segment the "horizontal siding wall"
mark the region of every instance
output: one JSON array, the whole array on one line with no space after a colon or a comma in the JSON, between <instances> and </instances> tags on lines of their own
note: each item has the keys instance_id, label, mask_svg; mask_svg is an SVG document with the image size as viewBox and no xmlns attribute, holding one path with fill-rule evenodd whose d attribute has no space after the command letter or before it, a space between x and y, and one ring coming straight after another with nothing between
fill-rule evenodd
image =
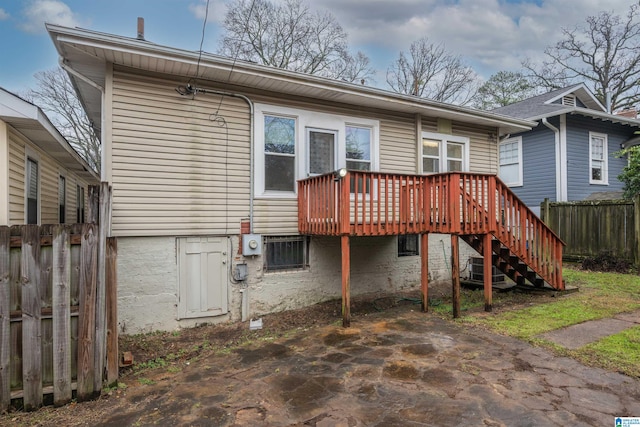
<instances>
[{"instance_id":1,"label":"horizontal siding wall","mask_svg":"<svg viewBox=\"0 0 640 427\"><path fill-rule=\"evenodd\" d=\"M469 138L469 171L475 173L497 174L498 170L497 164L498 160L497 155L497 128L476 126L453 121L452 126L452 131L453 135L466 137Z\"/></svg>"},{"instance_id":2,"label":"horizontal siding wall","mask_svg":"<svg viewBox=\"0 0 640 427\"><path fill-rule=\"evenodd\" d=\"M403 173L413 174L417 173L417 161L416 132L415 119L411 118L401 120L382 120L380 124L380 172Z\"/></svg>"},{"instance_id":3,"label":"horizontal siding wall","mask_svg":"<svg viewBox=\"0 0 640 427\"><path fill-rule=\"evenodd\" d=\"M282 107L297 108L329 114L337 114L371 120L379 120L380 126L379 144L380 152L380 170L392 173L416 173L416 152L415 123L413 117L406 116L402 117L387 114L380 112L373 113L355 108L345 108L341 106L333 106L314 104L300 100L268 98L257 94L249 96L253 101ZM298 220L297 199L291 198L257 198L254 202L254 232L264 234L298 234Z\"/></svg>"},{"instance_id":4,"label":"horizontal siding wall","mask_svg":"<svg viewBox=\"0 0 640 427\"><path fill-rule=\"evenodd\" d=\"M25 224L25 167L26 163L25 147L27 143L26 139L9 128L9 221L9 225Z\"/></svg>"},{"instance_id":5,"label":"horizontal siding wall","mask_svg":"<svg viewBox=\"0 0 640 427\"><path fill-rule=\"evenodd\" d=\"M178 95L174 89L185 82L171 81L135 76L115 71L113 83L112 164L113 208L112 232L118 236L186 235L239 233L241 220L249 216L249 179L250 157L249 107L242 99L211 94L199 94L195 99Z\"/></svg>"},{"instance_id":6,"label":"horizontal siding wall","mask_svg":"<svg viewBox=\"0 0 640 427\"><path fill-rule=\"evenodd\" d=\"M40 224L54 224L59 223L59 177L61 173L66 179L66 223L76 223L76 185L81 185L85 192L85 211L88 203L88 196L87 189L89 184L98 184L98 180L90 183L65 169L63 165L59 163L16 131L10 128L9 135L9 171L10 175L9 192L10 225L25 224L25 173L27 150L31 151L38 162L40 181L39 193L40 213Z\"/></svg>"},{"instance_id":7,"label":"horizontal siding wall","mask_svg":"<svg viewBox=\"0 0 640 427\"><path fill-rule=\"evenodd\" d=\"M601 120L575 115L567 115L567 183L568 201L575 201L582 200L595 192L621 191L624 185L617 178L627 164L626 157L615 157L614 153L620 150L621 144L634 136L634 130L630 127ZM607 134L608 150L608 185L590 184L589 153L590 149L589 140L589 132Z\"/></svg>"}]
</instances>

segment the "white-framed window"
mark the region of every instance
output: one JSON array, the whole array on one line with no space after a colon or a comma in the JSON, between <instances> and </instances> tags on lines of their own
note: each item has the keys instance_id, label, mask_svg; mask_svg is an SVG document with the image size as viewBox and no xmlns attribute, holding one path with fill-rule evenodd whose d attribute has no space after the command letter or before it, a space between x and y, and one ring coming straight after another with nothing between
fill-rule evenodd
<instances>
[{"instance_id":1,"label":"white-framed window","mask_svg":"<svg viewBox=\"0 0 640 427\"><path fill-rule=\"evenodd\" d=\"M81 186L77 184L76 191L76 223L85 223L85 189Z\"/></svg>"},{"instance_id":2,"label":"white-framed window","mask_svg":"<svg viewBox=\"0 0 640 427\"><path fill-rule=\"evenodd\" d=\"M30 224L40 224L40 182L39 159L34 155L28 153L25 162L25 223Z\"/></svg>"},{"instance_id":3,"label":"white-framed window","mask_svg":"<svg viewBox=\"0 0 640 427\"><path fill-rule=\"evenodd\" d=\"M523 186L523 172L522 149L522 137L513 137L500 142L499 147L499 177L509 186Z\"/></svg>"},{"instance_id":4,"label":"white-framed window","mask_svg":"<svg viewBox=\"0 0 640 427\"><path fill-rule=\"evenodd\" d=\"M468 171L469 167L469 139L465 137L429 132L423 132L420 150L421 155L420 172L425 174L447 172Z\"/></svg>"},{"instance_id":5,"label":"white-framed window","mask_svg":"<svg viewBox=\"0 0 640 427\"><path fill-rule=\"evenodd\" d=\"M345 167L350 169L365 170L377 170L379 162L378 144L379 138L379 121L369 119L256 103L254 107L255 115L254 144L255 155L254 196L260 198L295 198L297 190L296 181L307 177L329 172Z\"/></svg>"},{"instance_id":6,"label":"white-framed window","mask_svg":"<svg viewBox=\"0 0 640 427\"><path fill-rule=\"evenodd\" d=\"M58 197L59 201L59 223L63 225L66 221L66 199L67 201L66 192L66 179L64 175L59 175Z\"/></svg>"},{"instance_id":7,"label":"white-framed window","mask_svg":"<svg viewBox=\"0 0 640 427\"><path fill-rule=\"evenodd\" d=\"M608 148L607 135L598 133L590 132L589 135L589 180L590 184L608 185Z\"/></svg>"}]
</instances>

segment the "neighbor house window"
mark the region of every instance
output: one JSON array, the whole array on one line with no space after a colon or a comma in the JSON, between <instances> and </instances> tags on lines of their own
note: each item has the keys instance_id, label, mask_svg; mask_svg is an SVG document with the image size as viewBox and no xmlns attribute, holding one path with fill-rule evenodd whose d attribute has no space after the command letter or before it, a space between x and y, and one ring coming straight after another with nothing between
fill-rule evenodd
<instances>
[{"instance_id":1,"label":"neighbor house window","mask_svg":"<svg viewBox=\"0 0 640 427\"><path fill-rule=\"evenodd\" d=\"M31 158L27 158L26 169L26 201L27 199L26 208L26 220L27 224L38 224L39 200L39 171L38 162Z\"/></svg>"},{"instance_id":2,"label":"neighbor house window","mask_svg":"<svg viewBox=\"0 0 640 427\"><path fill-rule=\"evenodd\" d=\"M85 192L84 188L77 184L76 201L76 223L85 223Z\"/></svg>"},{"instance_id":3,"label":"neighbor house window","mask_svg":"<svg viewBox=\"0 0 640 427\"><path fill-rule=\"evenodd\" d=\"M264 115L264 141L265 163L265 191L282 191L293 192L295 189L295 162L296 120L293 118Z\"/></svg>"},{"instance_id":4,"label":"neighbor house window","mask_svg":"<svg viewBox=\"0 0 640 427\"><path fill-rule=\"evenodd\" d=\"M589 132L590 146L590 184L608 184L607 163L608 152L607 147L607 135L603 134L593 133Z\"/></svg>"},{"instance_id":5,"label":"neighbor house window","mask_svg":"<svg viewBox=\"0 0 640 427\"><path fill-rule=\"evenodd\" d=\"M422 172L426 174L444 172L455 172L468 170L468 150L469 138L461 137L451 135L423 132L422 136L421 153L422 160L421 164Z\"/></svg>"},{"instance_id":6,"label":"neighbor house window","mask_svg":"<svg viewBox=\"0 0 640 427\"><path fill-rule=\"evenodd\" d=\"M264 236L264 271L299 270L308 267L309 239L307 236L299 236Z\"/></svg>"},{"instance_id":7,"label":"neighbor house window","mask_svg":"<svg viewBox=\"0 0 640 427\"><path fill-rule=\"evenodd\" d=\"M419 255L419 235L415 234L408 235L398 235L398 257L409 256L414 256Z\"/></svg>"},{"instance_id":8,"label":"neighbor house window","mask_svg":"<svg viewBox=\"0 0 640 427\"><path fill-rule=\"evenodd\" d=\"M58 186L59 194L59 223L64 224L66 221L66 180L64 176L59 176L59 188Z\"/></svg>"},{"instance_id":9,"label":"neighbor house window","mask_svg":"<svg viewBox=\"0 0 640 427\"><path fill-rule=\"evenodd\" d=\"M509 186L523 186L522 145L522 140L521 136L516 138L512 138L502 141L499 146L499 176Z\"/></svg>"}]
</instances>

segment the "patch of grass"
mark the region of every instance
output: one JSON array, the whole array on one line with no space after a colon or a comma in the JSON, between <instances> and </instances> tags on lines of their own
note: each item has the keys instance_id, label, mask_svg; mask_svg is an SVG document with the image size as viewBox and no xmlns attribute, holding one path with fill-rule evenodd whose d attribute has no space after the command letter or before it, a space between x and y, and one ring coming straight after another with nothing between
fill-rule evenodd
<instances>
[{"instance_id":1,"label":"patch of grass","mask_svg":"<svg viewBox=\"0 0 640 427\"><path fill-rule=\"evenodd\" d=\"M156 382L150 379L142 377L144 378L138 378L139 383L143 385L154 385L155 383Z\"/></svg>"},{"instance_id":2,"label":"patch of grass","mask_svg":"<svg viewBox=\"0 0 640 427\"><path fill-rule=\"evenodd\" d=\"M602 366L606 368L615 370L631 376L640 377L640 326L636 326L614 335L610 336L589 344L576 351L577 358L586 363L594 363Z\"/></svg>"},{"instance_id":3,"label":"patch of grass","mask_svg":"<svg viewBox=\"0 0 640 427\"><path fill-rule=\"evenodd\" d=\"M613 316L618 313L640 308L640 277L634 275L610 273L588 272L571 269L564 269L564 275L567 285L579 286L579 292L565 295L546 303L503 313L495 316L478 318L472 320L497 332L529 340L542 333L591 320L595 320Z\"/></svg>"},{"instance_id":4,"label":"patch of grass","mask_svg":"<svg viewBox=\"0 0 640 427\"><path fill-rule=\"evenodd\" d=\"M640 327L636 327L598 341L576 350L568 350L537 337L543 333L588 321L611 317L619 313L640 309L640 277L632 274L594 272L565 268L564 275L567 286L579 286L579 292L563 295L548 302L487 316L483 313L468 313L461 321L485 327L499 333L519 338L550 349L561 355L573 357L585 363L602 367L634 376L640 377Z\"/></svg>"}]
</instances>

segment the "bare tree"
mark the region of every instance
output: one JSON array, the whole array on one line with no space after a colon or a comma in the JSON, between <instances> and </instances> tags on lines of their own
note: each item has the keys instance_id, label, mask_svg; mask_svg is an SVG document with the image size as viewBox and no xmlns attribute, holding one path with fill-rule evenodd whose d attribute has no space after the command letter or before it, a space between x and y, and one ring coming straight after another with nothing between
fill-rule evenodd
<instances>
[{"instance_id":1,"label":"bare tree","mask_svg":"<svg viewBox=\"0 0 640 427\"><path fill-rule=\"evenodd\" d=\"M604 11L595 16L589 16L586 20L586 26L563 30L563 39L554 45L544 50L548 59L539 64L535 64L528 60L522 64L540 84L549 89L554 89L582 81L589 86L605 106L609 98L611 111L623 108L634 107L640 99L640 4L633 4L625 17Z\"/></svg>"},{"instance_id":2,"label":"bare tree","mask_svg":"<svg viewBox=\"0 0 640 427\"><path fill-rule=\"evenodd\" d=\"M500 71L493 75L479 88L472 101L472 105L476 108L485 110L489 110L508 105L523 100L536 94L536 86L520 72Z\"/></svg>"},{"instance_id":3,"label":"bare tree","mask_svg":"<svg viewBox=\"0 0 640 427\"><path fill-rule=\"evenodd\" d=\"M224 22L225 33L221 41L219 52L227 56L284 69L350 81L369 80L374 72L369 66L369 59L359 51L354 57L349 53L347 43L347 34L330 12L312 12L309 7L300 0L287 0L277 3L266 0L236 0L229 6Z\"/></svg>"},{"instance_id":4,"label":"bare tree","mask_svg":"<svg viewBox=\"0 0 640 427\"><path fill-rule=\"evenodd\" d=\"M73 147L95 171L99 171L101 160L101 147L100 140L75 93L74 89L68 76L61 68L57 68L36 73L37 87L28 91L25 96L28 100L41 108L47 115L54 125Z\"/></svg>"},{"instance_id":5,"label":"bare tree","mask_svg":"<svg viewBox=\"0 0 640 427\"><path fill-rule=\"evenodd\" d=\"M386 81L393 91L400 93L446 102L464 105L470 101L475 92L477 84L477 76L471 68L463 63L462 59L447 52L443 44L433 44L426 38L421 38L411 44L408 54L400 52L399 57L387 71Z\"/></svg>"}]
</instances>

